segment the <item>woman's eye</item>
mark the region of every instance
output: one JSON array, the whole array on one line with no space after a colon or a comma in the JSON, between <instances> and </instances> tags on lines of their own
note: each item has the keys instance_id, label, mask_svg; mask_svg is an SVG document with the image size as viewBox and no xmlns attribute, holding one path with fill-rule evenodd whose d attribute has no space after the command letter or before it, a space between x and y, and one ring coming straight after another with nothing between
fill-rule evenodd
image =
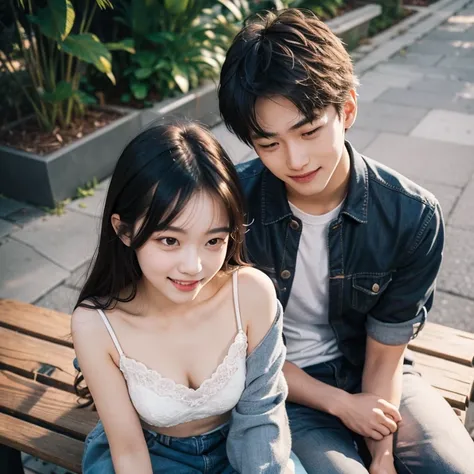
<instances>
[{"instance_id":1,"label":"woman's eye","mask_svg":"<svg viewBox=\"0 0 474 474\"><path fill-rule=\"evenodd\" d=\"M169 237L163 237L165 238L160 238L159 241L165 245L170 247L172 246L176 246L178 243L177 239Z\"/></svg>"},{"instance_id":2,"label":"woman's eye","mask_svg":"<svg viewBox=\"0 0 474 474\"><path fill-rule=\"evenodd\" d=\"M223 239L219 238L214 238L210 240L209 239L208 244L209 246L214 247L218 245L222 242L223 242Z\"/></svg>"}]
</instances>

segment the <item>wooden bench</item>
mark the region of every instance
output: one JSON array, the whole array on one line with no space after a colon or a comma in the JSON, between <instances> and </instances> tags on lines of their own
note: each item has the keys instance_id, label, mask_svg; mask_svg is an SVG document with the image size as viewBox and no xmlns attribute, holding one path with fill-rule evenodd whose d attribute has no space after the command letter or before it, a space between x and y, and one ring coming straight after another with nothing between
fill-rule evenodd
<instances>
[{"instance_id":1,"label":"wooden bench","mask_svg":"<svg viewBox=\"0 0 474 474\"><path fill-rule=\"evenodd\" d=\"M89 409L78 409L73 387L75 373L72 363L74 356L70 334L70 315L11 300L0 300L0 473L16 474L22 472L20 451L58 465L79 474L84 440L97 421L97 413ZM473 400L472 386L474 377L473 361L474 355L474 334L469 333L434 324L427 324L425 328L410 345L415 354L416 366L430 383L437 388L464 421L469 399Z\"/></svg>"}]
</instances>

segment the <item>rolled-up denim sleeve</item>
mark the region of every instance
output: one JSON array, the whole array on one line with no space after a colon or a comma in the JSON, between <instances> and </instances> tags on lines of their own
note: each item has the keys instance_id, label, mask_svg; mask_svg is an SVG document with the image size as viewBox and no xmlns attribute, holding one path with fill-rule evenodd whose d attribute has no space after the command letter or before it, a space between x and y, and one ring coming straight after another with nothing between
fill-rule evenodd
<instances>
[{"instance_id":1,"label":"rolled-up denim sleeve","mask_svg":"<svg viewBox=\"0 0 474 474\"><path fill-rule=\"evenodd\" d=\"M367 316L366 325L367 334L380 343L390 345L399 345L406 344L419 333L426 321L428 312L431 308L434 297L436 278L441 264L444 244L444 224L440 206L437 204L426 212L400 264L392 276L392 281L382 295L378 303Z\"/></svg>"},{"instance_id":2,"label":"rolled-up denim sleeve","mask_svg":"<svg viewBox=\"0 0 474 474\"><path fill-rule=\"evenodd\" d=\"M291 446L291 437L285 405L288 389L282 370L286 355L286 350L282 338L282 310L279 304L279 310L273 326L259 345L247 358L247 369L245 389L238 403L232 412L231 422L227 442L227 452L230 463L237 472L248 474L279 474L284 472L289 461Z\"/></svg>"}]
</instances>

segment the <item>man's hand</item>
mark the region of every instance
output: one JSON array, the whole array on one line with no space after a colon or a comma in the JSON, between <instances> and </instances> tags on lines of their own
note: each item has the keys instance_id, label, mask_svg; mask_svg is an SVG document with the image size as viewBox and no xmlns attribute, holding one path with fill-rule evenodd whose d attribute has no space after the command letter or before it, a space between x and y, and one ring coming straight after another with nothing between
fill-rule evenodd
<instances>
[{"instance_id":1,"label":"man's hand","mask_svg":"<svg viewBox=\"0 0 474 474\"><path fill-rule=\"evenodd\" d=\"M389 436L380 441L375 441L371 439L365 439L366 443L372 458L372 461L369 470L369 474L397 474L394 466L393 451L393 437Z\"/></svg>"},{"instance_id":2,"label":"man's hand","mask_svg":"<svg viewBox=\"0 0 474 474\"><path fill-rule=\"evenodd\" d=\"M401 416L398 410L394 405L379 397L370 393L350 394L344 392L340 402L334 414L351 430L367 438L371 438L378 441L391 434L397 430L397 423L401 421Z\"/></svg>"}]
</instances>

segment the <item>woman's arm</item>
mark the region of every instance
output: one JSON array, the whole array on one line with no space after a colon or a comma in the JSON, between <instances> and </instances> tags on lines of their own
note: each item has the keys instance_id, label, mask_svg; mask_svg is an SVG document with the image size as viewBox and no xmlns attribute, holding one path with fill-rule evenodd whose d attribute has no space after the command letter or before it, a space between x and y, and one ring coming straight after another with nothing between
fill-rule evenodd
<instances>
[{"instance_id":1,"label":"woman's arm","mask_svg":"<svg viewBox=\"0 0 474 474\"><path fill-rule=\"evenodd\" d=\"M152 474L152 469L150 457L139 419L130 400L124 378L110 356L110 351L114 349L109 335L97 311L79 307L74 312L72 316L72 335L77 358L87 384L95 403L109 443L114 469L117 474L128 474L132 472L140 474Z\"/></svg>"},{"instance_id":2,"label":"woman's arm","mask_svg":"<svg viewBox=\"0 0 474 474\"><path fill-rule=\"evenodd\" d=\"M291 439L285 405L287 393L287 385L282 372L286 351L282 338L282 310L277 302L274 288L271 280L258 270L251 268L245 268L239 271L239 298L243 323L247 330L248 344L247 370L245 388L240 400L233 411L227 445L227 451L231 465L239 472L247 474L259 473L274 474L287 472L291 447Z\"/></svg>"}]
</instances>

